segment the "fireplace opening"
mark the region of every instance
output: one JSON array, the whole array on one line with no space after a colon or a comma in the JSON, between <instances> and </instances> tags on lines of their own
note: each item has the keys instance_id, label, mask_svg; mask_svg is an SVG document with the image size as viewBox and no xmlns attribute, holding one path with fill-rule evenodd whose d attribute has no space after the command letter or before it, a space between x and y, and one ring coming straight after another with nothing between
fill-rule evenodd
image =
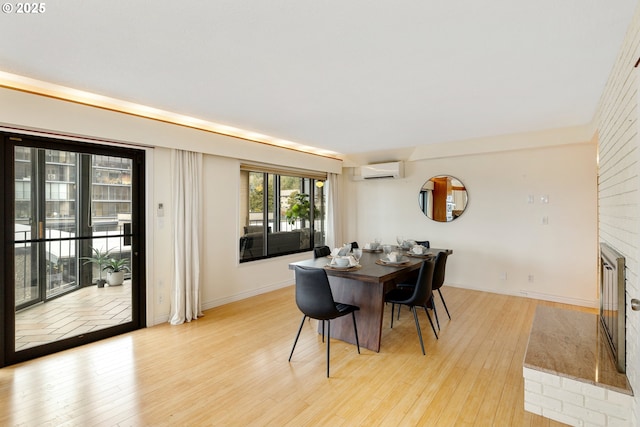
<instances>
[{"instance_id":1,"label":"fireplace opening","mask_svg":"<svg viewBox=\"0 0 640 427\"><path fill-rule=\"evenodd\" d=\"M609 345L617 370L624 374L626 370L626 314L625 309L626 305L625 284L625 258L618 252L605 243L600 243L600 321Z\"/></svg>"}]
</instances>

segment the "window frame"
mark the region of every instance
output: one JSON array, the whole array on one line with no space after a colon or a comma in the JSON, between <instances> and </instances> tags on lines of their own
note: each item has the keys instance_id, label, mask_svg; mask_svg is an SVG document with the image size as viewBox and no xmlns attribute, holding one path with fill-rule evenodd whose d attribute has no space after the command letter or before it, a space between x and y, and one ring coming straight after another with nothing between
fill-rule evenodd
<instances>
[{"instance_id":1,"label":"window frame","mask_svg":"<svg viewBox=\"0 0 640 427\"><path fill-rule=\"evenodd\" d=\"M326 224L326 218L323 214L326 210L327 197L324 191L327 178L325 173L312 172L271 167L242 164L240 168L241 180L246 179L246 190L241 193L245 199L246 209L240 208L241 215L245 218L240 221L239 240L239 263L244 263L299 253L312 251L317 244L324 244ZM299 229L290 230L284 213L287 206L288 197L282 194L281 182L283 177L300 179L300 190L294 190L293 194L297 193L307 194L310 206L308 219L302 219L295 225L302 225ZM250 218L251 214L251 174L262 174L263 189L262 200L262 217L258 220L262 223L252 226ZM277 236L295 232L299 237L299 246L282 249L275 243ZM251 232L251 227L261 226L263 230ZM273 206L271 210L268 204L273 199ZM318 205L317 200L318 194L321 198ZM317 223L319 219L321 223L319 228ZM256 242L258 247L253 247ZM244 178L243 173L248 174ZM322 181L322 185L316 184Z\"/></svg>"}]
</instances>

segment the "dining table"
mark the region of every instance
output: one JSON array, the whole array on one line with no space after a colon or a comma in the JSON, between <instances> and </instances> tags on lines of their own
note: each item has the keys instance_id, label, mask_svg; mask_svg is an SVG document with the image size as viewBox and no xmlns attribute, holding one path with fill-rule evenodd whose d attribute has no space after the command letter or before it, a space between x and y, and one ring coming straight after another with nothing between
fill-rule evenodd
<instances>
[{"instance_id":1,"label":"dining table","mask_svg":"<svg viewBox=\"0 0 640 427\"><path fill-rule=\"evenodd\" d=\"M405 256L400 264L391 264L385 263L384 253L380 251L373 251L364 249L358 266L347 268L337 268L331 265L331 257L322 257L294 262L289 264L289 269L293 270L298 266L321 268L326 271L335 302L355 305L360 308L356 313L359 342L360 346L376 352L380 352L382 332L382 326L385 303L385 293L399 284L416 277L423 261L433 259L439 252L443 251L450 254L454 252L450 249L429 248L424 254L418 255L408 252L404 252ZM332 320L331 327L331 337L355 344L355 336L350 315ZM321 331L320 324L317 331Z\"/></svg>"}]
</instances>

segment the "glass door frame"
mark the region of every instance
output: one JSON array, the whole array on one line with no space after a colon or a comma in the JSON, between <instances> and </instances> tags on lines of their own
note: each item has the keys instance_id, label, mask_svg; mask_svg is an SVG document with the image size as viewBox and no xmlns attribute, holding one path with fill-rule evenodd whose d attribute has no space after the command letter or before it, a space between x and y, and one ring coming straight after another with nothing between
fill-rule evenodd
<instances>
[{"instance_id":1,"label":"glass door frame","mask_svg":"<svg viewBox=\"0 0 640 427\"><path fill-rule=\"evenodd\" d=\"M0 200L0 219L3 225L0 229L0 236L3 243L0 248L0 302L0 318L2 322L3 338L0 343L0 367L20 362L135 330L146 326L146 254L145 245L146 241L145 208L145 150L93 143L0 132L0 138L3 142L3 176L1 180L2 196ZM133 235L131 244L132 314L131 321L106 328L15 352L15 242L15 146L68 151L81 154L128 157L132 160L132 199L131 220ZM87 215L88 209L83 202L77 209L79 215Z\"/></svg>"}]
</instances>

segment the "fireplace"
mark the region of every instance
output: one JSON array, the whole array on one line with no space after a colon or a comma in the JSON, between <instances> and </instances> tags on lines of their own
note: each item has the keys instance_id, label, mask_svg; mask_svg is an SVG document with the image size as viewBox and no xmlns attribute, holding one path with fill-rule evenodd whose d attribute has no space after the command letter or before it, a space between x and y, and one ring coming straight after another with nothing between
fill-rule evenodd
<instances>
[{"instance_id":1,"label":"fireplace","mask_svg":"<svg viewBox=\"0 0 640 427\"><path fill-rule=\"evenodd\" d=\"M624 374L626 367L626 316L625 309L626 305L625 284L625 259L619 252L604 243L600 243L600 320L618 371Z\"/></svg>"}]
</instances>

